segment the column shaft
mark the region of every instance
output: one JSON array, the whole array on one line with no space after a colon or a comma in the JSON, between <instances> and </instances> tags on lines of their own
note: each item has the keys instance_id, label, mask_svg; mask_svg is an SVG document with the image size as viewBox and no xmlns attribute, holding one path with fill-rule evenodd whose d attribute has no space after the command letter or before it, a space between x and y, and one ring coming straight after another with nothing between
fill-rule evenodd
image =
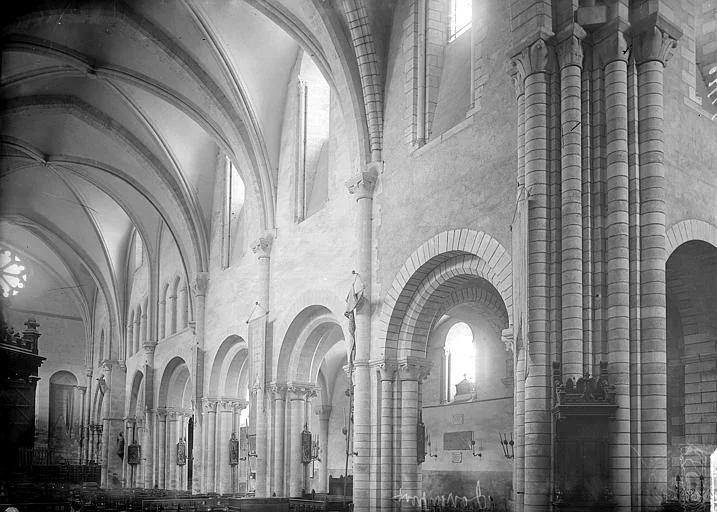
<instances>
[{"instance_id":1,"label":"column shaft","mask_svg":"<svg viewBox=\"0 0 717 512\"><path fill-rule=\"evenodd\" d=\"M206 442L205 446L206 452L206 460L205 469L206 475L205 492L216 492L215 463L215 447L214 443L216 436L216 404L211 404L209 409L206 413L206 427L205 436Z\"/></svg>"},{"instance_id":2,"label":"column shaft","mask_svg":"<svg viewBox=\"0 0 717 512\"><path fill-rule=\"evenodd\" d=\"M609 462L611 481L611 490L620 508L629 511L631 490L630 469L630 390L629 303L629 243L627 129L627 62L620 59L608 63L605 67L605 77L607 176L607 214L606 229L607 255L606 259L608 367L618 406L615 421L610 422L610 435Z\"/></svg>"},{"instance_id":3,"label":"column shaft","mask_svg":"<svg viewBox=\"0 0 717 512\"><path fill-rule=\"evenodd\" d=\"M167 420L166 437L167 445L167 449L169 453L166 481L167 487L169 489L177 489L177 449L178 435L177 418L176 413L169 413Z\"/></svg>"},{"instance_id":4,"label":"column shaft","mask_svg":"<svg viewBox=\"0 0 717 512\"><path fill-rule=\"evenodd\" d=\"M569 35L567 39L560 43L558 51L561 63L561 215L562 219L561 232L561 260L562 370L564 378L572 378L576 381L583 373L583 309L582 182L582 102L581 98L582 42L576 35Z\"/></svg>"},{"instance_id":5,"label":"column shaft","mask_svg":"<svg viewBox=\"0 0 717 512\"><path fill-rule=\"evenodd\" d=\"M394 413L393 402L393 385L394 371L383 369L380 374L380 436L379 443L380 453L379 457L380 467L379 510L383 510L388 511L393 509L393 439L394 435L393 428L393 417Z\"/></svg>"},{"instance_id":6,"label":"column shaft","mask_svg":"<svg viewBox=\"0 0 717 512\"><path fill-rule=\"evenodd\" d=\"M304 465L301 459L301 432L303 431L305 407L305 401L303 397L294 396L290 400L290 426L287 437L290 448L290 457L287 465L290 471L289 486L289 497L301 497L304 483Z\"/></svg>"},{"instance_id":7,"label":"column shaft","mask_svg":"<svg viewBox=\"0 0 717 512\"><path fill-rule=\"evenodd\" d=\"M273 471L274 491L278 497L282 497L286 495L284 477L285 473L284 460L284 440L286 435L285 424L285 411L286 405L283 393L280 392L275 395L275 404L274 447L273 462L274 466Z\"/></svg>"}]
</instances>

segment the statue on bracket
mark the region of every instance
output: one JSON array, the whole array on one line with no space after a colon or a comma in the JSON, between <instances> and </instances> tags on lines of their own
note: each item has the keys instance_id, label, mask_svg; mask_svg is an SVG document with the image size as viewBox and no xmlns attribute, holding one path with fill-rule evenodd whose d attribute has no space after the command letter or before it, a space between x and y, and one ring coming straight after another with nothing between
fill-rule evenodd
<instances>
[{"instance_id":1,"label":"statue on bracket","mask_svg":"<svg viewBox=\"0 0 717 512\"><path fill-rule=\"evenodd\" d=\"M124 455L124 448L125 442L124 437L122 432L119 432L118 435L116 442L117 451L116 452L120 459L123 459Z\"/></svg>"},{"instance_id":2,"label":"statue on bracket","mask_svg":"<svg viewBox=\"0 0 717 512\"><path fill-rule=\"evenodd\" d=\"M186 443L184 439L180 437L180 438L177 444L177 465L181 466L186 465L187 462Z\"/></svg>"},{"instance_id":3,"label":"statue on bracket","mask_svg":"<svg viewBox=\"0 0 717 512\"><path fill-rule=\"evenodd\" d=\"M239 461L239 442L234 431L231 436L230 442L229 463L233 466L238 465Z\"/></svg>"}]
</instances>

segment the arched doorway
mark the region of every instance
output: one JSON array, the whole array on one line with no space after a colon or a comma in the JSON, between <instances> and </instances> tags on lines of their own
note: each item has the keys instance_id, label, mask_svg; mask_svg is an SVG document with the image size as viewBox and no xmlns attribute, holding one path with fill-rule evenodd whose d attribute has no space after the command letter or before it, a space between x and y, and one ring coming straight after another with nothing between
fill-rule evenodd
<instances>
[{"instance_id":1,"label":"arched doorway","mask_svg":"<svg viewBox=\"0 0 717 512\"><path fill-rule=\"evenodd\" d=\"M79 441L80 437L79 426L79 419L81 403L77 398L77 379L70 371L58 371L50 377L48 429L48 448L50 463L79 462Z\"/></svg>"},{"instance_id":2,"label":"arched doorway","mask_svg":"<svg viewBox=\"0 0 717 512\"><path fill-rule=\"evenodd\" d=\"M676 248L667 261L666 270L667 310L667 397L668 487L676 492L679 477L680 499L710 501L710 455L717 446L717 315L714 308L717 303L717 247L703 241L693 240L684 243Z\"/></svg>"}]
</instances>

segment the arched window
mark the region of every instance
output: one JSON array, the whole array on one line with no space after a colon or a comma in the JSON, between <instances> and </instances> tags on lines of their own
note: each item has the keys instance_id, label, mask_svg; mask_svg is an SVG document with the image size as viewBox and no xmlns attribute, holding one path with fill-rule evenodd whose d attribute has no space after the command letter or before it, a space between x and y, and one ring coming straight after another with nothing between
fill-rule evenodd
<instances>
[{"instance_id":1,"label":"arched window","mask_svg":"<svg viewBox=\"0 0 717 512\"><path fill-rule=\"evenodd\" d=\"M225 201L224 210L222 246L222 268L230 267L232 256L241 256L243 247L244 214L245 190L245 186L239 172L232 162L227 157L226 161L225 188Z\"/></svg>"},{"instance_id":2,"label":"arched window","mask_svg":"<svg viewBox=\"0 0 717 512\"><path fill-rule=\"evenodd\" d=\"M472 0L450 0L449 25L449 31L448 42L452 41L471 28L472 22Z\"/></svg>"},{"instance_id":3,"label":"arched window","mask_svg":"<svg viewBox=\"0 0 717 512\"><path fill-rule=\"evenodd\" d=\"M24 288L27 280L27 273L24 265L18 256L5 249L0 252L0 287L2 290L2 294L5 298L16 295L20 289Z\"/></svg>"},{"instance_id":4,"label":"arched window","mask_svg":"<svg viewBox=\"0 0 717 512\"><path fill-rule=\"evenodd\" d=\"M298 105L297 148L297 166L295 178L295 219L299 223L321 209L328 200L328 149L330 133L330 102L331 94L330 87L317 66L308 54L302 54L298 82Z\"/></svg>"},{"instance_id":5,"label":"arched window","mask_svg":"<svg viewBox=\"0 0 717 512\"><path fill-rule=\"evenodd\" d=\"M142 265L143 261L143 245L141 237L138 231L135 231L134 240L134 268L135 270L139 269Z\"/></svg>"},{"instance_id":6,"label":"arched window","mask_svg":"<svg viewBox=\"0 0 717 512\"><path fill-rule=\"evenodd\" d=\"M475 348L474 344L473 333L469 325L463 322L456 322L449 330L447 334L444 347L445 357L446 401L452 401L456 394L456 385L465 379L471 383L475 381Z\"/></svg>"}]
</instances>

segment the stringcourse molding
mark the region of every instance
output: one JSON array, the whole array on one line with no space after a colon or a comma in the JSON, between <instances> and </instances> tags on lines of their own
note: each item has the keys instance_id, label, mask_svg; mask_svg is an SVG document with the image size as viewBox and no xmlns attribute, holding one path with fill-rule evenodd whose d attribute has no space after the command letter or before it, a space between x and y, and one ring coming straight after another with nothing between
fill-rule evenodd
<instances>
[{"instance_id":1,"label":"stringcourse molding","mask_svg":"<svg viewBox=\"0 0 717 512\"><path fill-rule=\"evenodd\" d=\"M679 246L687 242L695 240L700 240L709 243L717 248L717 227L705 221L693 219L689 219L676 223L666 231L666 250L668 258Z\"/></svg>"},{"instance_id":2,"label":"stringcourse molding","mask_svg":"<svg viewBox=\"0 0 717 512\"><path fill-rule=\"evenodd\" d=\"M384 299L377 334L378 338L386 341L385 351L393 351L398 349L398 337L402 339L401 345L405 345L405 333L402 328L404 318L418 313L429 301L428 294L435 292L439 286L452 276L461 274L483 278L496 288L504 302L508 318L512 318L512 275L511 258L508 252L497 240L487 233L466 229L457 229L440 233L423 243L406 261L396 276ZM439 267L447 265L452 268L444 268L445 273ZM413 296L419 296L419 300L415 300ZM414 324L419 320L414 318ZM455 259L462 256L460 260Z\"/></svg>"}]
</instances>

